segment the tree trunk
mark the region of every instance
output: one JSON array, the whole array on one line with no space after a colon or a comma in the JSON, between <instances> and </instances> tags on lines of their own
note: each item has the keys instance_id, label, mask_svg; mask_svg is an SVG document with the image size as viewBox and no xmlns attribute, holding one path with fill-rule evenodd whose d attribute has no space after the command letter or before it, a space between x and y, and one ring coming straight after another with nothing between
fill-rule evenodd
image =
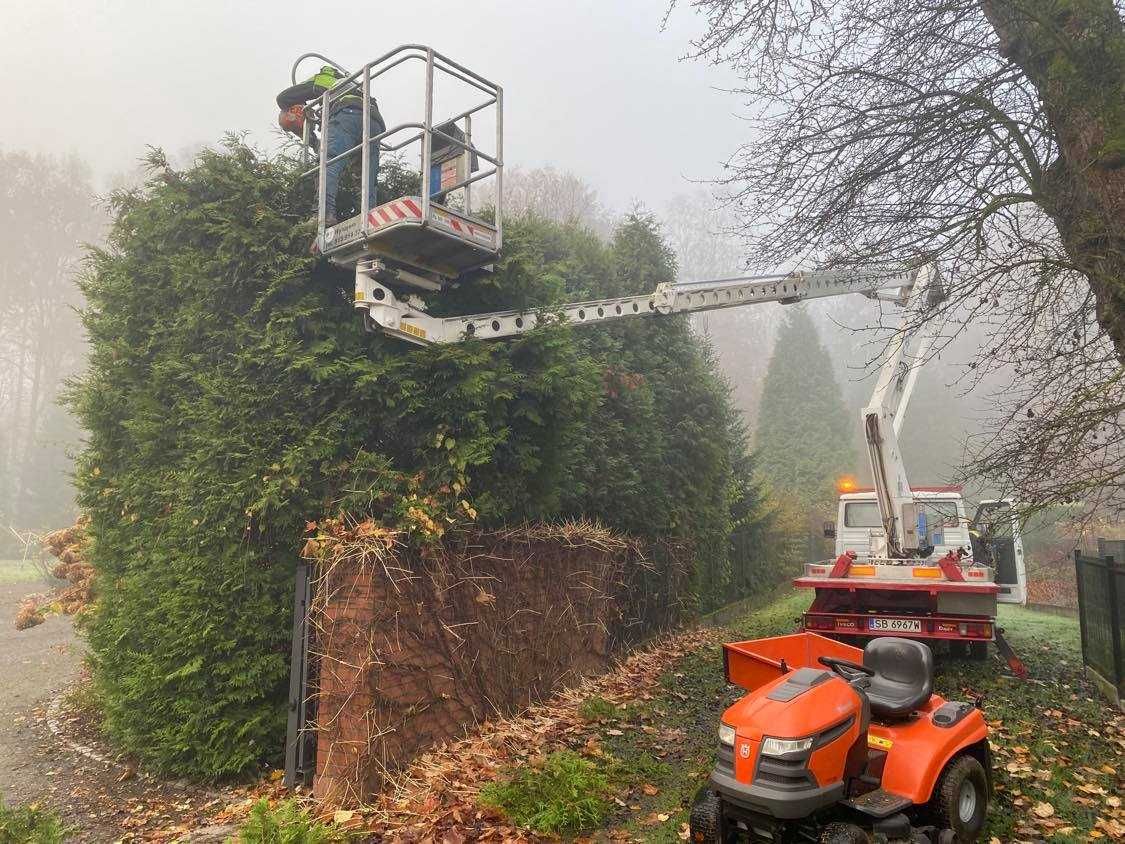
<instances>
[{"instance_id":1,"label":"tree trunk","mask_svg":"<svg viewBox=\"0 0 1125 844\"><path fill-rule=\"evenodd\" d=\"M981 0L981 7L998 35L1000 54L1020 67L1037 90L1057 144L1056 158L1048 166L1036 190L1044 209L1055 221L1068 256L1088 278L1095 297L1097 319L1112 341L1120 360L1125 364L1125 27L1111 0Z\"/></svg>"}]
</instances>

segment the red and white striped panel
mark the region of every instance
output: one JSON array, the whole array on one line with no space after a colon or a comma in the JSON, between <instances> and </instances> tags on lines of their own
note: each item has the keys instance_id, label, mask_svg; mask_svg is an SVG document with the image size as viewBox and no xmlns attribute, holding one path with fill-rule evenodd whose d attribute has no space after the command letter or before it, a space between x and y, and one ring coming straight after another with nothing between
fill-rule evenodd
<instances>
[{"instance_id":1,"label":"red and white striped panel","mask_svg":"<svg viewBox=\"0 0 1125 844\"><path fill-rule=\"evenodd\" d=\"M368 215L368 222L371 229L375 230L406 219L421 220L422 216L421 208L417 201L412 198L403 198L386 203L371 210Z\"/></svg>"},{"instance_id":2,"label":"red and white striped panel","mask_svg":"<svg viewBox=\"0 0 1125 844\"><path fill-rule=\"evenodd\" d=\"M494 231L480 227L451 215L449 215L444 221L455 231L462 236L471 238L491 245L494 241L495 234Z\"/></svg>"}]
</instances>

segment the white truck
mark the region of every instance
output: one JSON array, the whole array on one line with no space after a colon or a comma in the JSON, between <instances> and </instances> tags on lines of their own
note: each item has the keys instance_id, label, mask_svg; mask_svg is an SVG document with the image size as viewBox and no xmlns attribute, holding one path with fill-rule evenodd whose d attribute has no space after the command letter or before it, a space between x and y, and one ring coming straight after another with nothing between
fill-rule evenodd
<instances>
[{"instance_id":1,"label":"white truck","mask_svg":"<svg viewBox=\"0 0 1125 844\"><path fill-rule=\"evenodd\" d=\"M836 560L807 564L796 585L816 590L816 598L801 620L805 629L857 637L890 634L949 641L955 651L981 659L988 642L995 640L1016 673L1024 669L1003 641L1002 632L995 624L996 603L1026 603L1026 575L1019 521L1010 500L981 501L972 518L968 517L960 485L913 487L920 552L930 552L918 560L945 560L946 565L907 565L902 561L891 562L871 552L886 545L875 490L855 488L839 495L837 521L826 526L826 536L834 536ZM837 566L837 561L854 558L854 564Z\"/></svg>"},{"instance_id":2,"label":"white truck","mask_svg":"<svg viewBox=\"0 0 1125 844\"><path fill-rule=\"evenodd\" d=\"M1000 587L997 600L1001 603L1025 604L1027 599L1025 562L1019 519L1015 516L1013 501L1007 500L981 500L972 519L967 516L962 486L957 485L917 486L911 488L918 506L919 532L923 546L934 548L932 555L941 556L961 548L971 548L973 559L988 562L994 570L994 580ZM839 495L837 522L826 526L826 535L835 539L835 556L851 551L863 558L871 557L871 548L881 546L883 530L874 489L854 488Z\"/></svg>"}]
</instances>

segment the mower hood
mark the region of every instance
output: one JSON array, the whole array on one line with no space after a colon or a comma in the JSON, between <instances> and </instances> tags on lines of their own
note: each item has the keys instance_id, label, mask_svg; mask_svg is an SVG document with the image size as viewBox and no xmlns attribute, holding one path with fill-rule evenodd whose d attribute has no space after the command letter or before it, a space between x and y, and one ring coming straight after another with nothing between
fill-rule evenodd
<instances>
[{"instance_id":1,"label":"mower hood","mask_svg":"<svg viewBox=\"0 0 1125 844\"><path fill-rule=\"evenodd\" d=\"M763 686L744 697L727 709L722 718L723 722L733 727L739 737L760 743L765 736L788 739L800 739L819 735L860 712L862 704L859 694L842 679L830 671L811 668L801 668Z\"/></svg>"}]
</instances>

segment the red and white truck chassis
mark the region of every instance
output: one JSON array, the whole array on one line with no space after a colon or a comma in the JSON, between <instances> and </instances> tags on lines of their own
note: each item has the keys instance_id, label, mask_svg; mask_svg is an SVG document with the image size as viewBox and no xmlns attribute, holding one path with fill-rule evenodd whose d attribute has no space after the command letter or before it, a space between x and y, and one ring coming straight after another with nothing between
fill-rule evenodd
<instances>
[{"instance_id":1,"label":"red and white truck chassis","mask_svg":"<svg viewBox=\"0 0 1125 844\"><path fill-rule=\"evenodd\" d=\"M1001 587L993 581L992 568L948 562L961 574L961 580L947 580L937 566L902 564L897 561L855 562L843 576L832 576L839 562L806 564L805 575L796 579L794 585L815 590L813 602L801 619L801 630L842 637L866 637L889 636L948 641L961 648L967 644L969 656L984 659L988 642L994 641L1014 672L1021 676L1027 674L1024 666L1005 641L996 620L997 597Z\"/></svg>"},{"instance_id":2,"label":"red and white truck chassis","mask_svg":"<svg viewBox=\"0 0 1125 844\"><path fill-rule=\"evenodd\" d=\"M1025 599L1023 552L1018 520L1013 518L1011 501L983 501L971 523L966 517L960 486L914 488L916 519L914 527L920 547L931 551L925 558L885 558L872 555L872 549L883 546L883 530L874 490L853 490L840 496L838 524L827 527L836 540L837 559L806 564L803 576L793 581L797 587L815 590L814 600L801 619L801 630L854 639L887 635L950 642L954 650L984 659L988 642L994 641L1015 673L1023 675L1025 668L1007 644L996 622L997 603L1023 603Z\"/></svg>"}]
</instances>

